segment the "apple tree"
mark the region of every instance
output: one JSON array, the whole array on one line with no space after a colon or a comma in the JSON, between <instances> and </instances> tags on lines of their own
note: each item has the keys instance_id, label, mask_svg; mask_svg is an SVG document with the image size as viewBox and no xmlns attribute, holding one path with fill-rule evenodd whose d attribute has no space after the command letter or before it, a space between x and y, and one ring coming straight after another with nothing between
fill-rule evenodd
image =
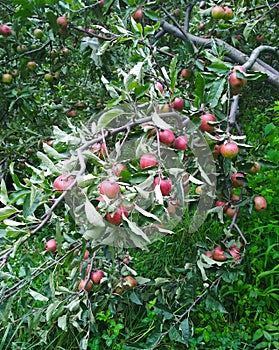
<instances>
[{"instance_id":1,"label":"apple tree","mask_svg":"<svg viewBox=\"0 0 279 350\"><path fill-rule=\"evenodd\" d=\"M255 211L260 213L270 205L262 192L254 193L248 182L267 164L271 167L277 163L256 158L255 145L249 144L241 130L242 118L249 107L247 101L256 101L262 94L273 106L278 95L279 83L277 39L278 35L279 7L277 2L247 1L221 2L167 1L14 0L0 2L1 118L0 164L1 302L1 346L7 349L41 347L71 349L156 349L164 342L174 347L188 347L195 321L191 318L195 305L205 297L210 308L225 312L218 298L218 284L238 278L248 241L239 223ZM136 269L136 256L170 236L180 238L178 232L185 230L191 234L191 244L195 246L199 231L206 219L218 222L218 240L206 238L186 264L182 264L175 274L157 276L151 272L147 277Z\"/></svg>"}]
</instances>

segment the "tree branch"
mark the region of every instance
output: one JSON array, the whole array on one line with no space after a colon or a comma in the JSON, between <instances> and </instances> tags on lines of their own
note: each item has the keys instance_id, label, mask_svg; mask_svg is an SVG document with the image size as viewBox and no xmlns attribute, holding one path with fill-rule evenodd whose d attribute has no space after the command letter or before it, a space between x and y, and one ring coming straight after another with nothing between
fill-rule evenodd
<instances>
[{"instance_id":1,"label":"tree branch","mask_svg":"<svg viewBox=\"0 0 279 350\"><path fill-rule=\"evenodd\" d=\"M223 46L225 51L227 52L227 56L235 62L243 65L249 60L249 56L235 48L223 41L219 39L214 39L218 46ZM258 58L255 63L250 67L256 71L260 71L268 75L268 82L278 89L279 89L279 72L277 71L275 73L273 68L267 65L264 66L260 64ZM174 26L163 20L161 22L161 26L164 31L172 35L181 39L181 40L185 40L185 35L179 30ZM194 45L200 46L204 46L206 48L211 47L212 39L206 39L187 33L187 40L192 41ZM278 52L274 47L272 52Z\"/></svg>"}]
</instances>

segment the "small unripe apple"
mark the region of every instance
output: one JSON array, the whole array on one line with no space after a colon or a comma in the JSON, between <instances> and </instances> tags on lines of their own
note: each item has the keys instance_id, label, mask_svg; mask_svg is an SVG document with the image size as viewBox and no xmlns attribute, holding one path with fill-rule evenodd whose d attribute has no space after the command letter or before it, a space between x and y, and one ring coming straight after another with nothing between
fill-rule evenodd
<instances>
[{"instance_id":1,"label":"small unripe apple","mask_svg":"<svg viewBox=\"0 0 279 350\"><path fill-rule=\"evenodd\" d=\"M107 197L111 199L115 198L118 194L120 190L120 187L118 183L113 181L106 180L101 183L99 189L100 187L100 193L107 196Z\"/></svg>"},{"instance_id":2,"label":"small unripe apple","mask_svg":"<svg viewBox=\"0 0 279 350\"><path fill-rule=\"evenodd\" d=\"M52 82L53 81L53 77L51 73L47 73L44 75L44 79L48 82Z\"/></svg>"},{"instance_id":3,"label":"small unripe apple","mask_svg":"<svg viewBox=\"0 0 279 350\"><path fill-rule=\"evenodd\" d=\"M114 214L112 214L108 212L106 215L106 219L111 223L119 226L122 221L122 214L128 217L128 212L125 208L119 207Z\"/></svg>"},{"instance_id":4,"label":"small unripe apple","mask_svg":"<svg viewBox=\"0 0 279 350\"><path fill-rule=\"evenodd\" d=\"M259 172L260 171L260 167L261 167L259 163L257 162L255 162L253 166L250 168L249 173L251 174L255 174Z\"/></svg>"},{"instance_id":5,"label":"small unripe apple","mask_svg":"<svg viewBox=\"0 0 279 350\"><path fill-rule=\"evenodd\" d=\"M263 35L260 35L256 36L256 41L258 42L262 42L264 40L264 36Z\"/></svg>"},{"instance_id":6,"label":"small unripe apple","mask_svg":"<svg viewBox=\"0 0 279 350\"><path fill-rule=\"evenodd\" d=\"M19 75L19 70L17 69L13 69L11 72L12 76L15 77Z\"/></svg>"},{"instance_id":7,"label":"small unripe apple","mask_svg":"<svg viewBox=\"0 0 279 350\"><path fill-rule=\"evenodd\" d=\"M213 132L215 129L216 128L212 125L208 124L208 122L215 122L216 120L215 116L212 114L205 114L200 116L201 122L200 127L199 127L201 131Z\"/></svg>"},{"instance_id":8,"label":"small unripe apple","mask_svg":"<svg viewBox=\"0 0 279 350\"><path fill-rule=\"evenodd\" d=\"M78 289L79 291L84 290L88 292L92 290L93 286L93 281L91 281L90 278L87 282L86 284L86 280L81 280L79 284Z\"/></svg>"},{"instance_id":9,"label":"small unripe apple","mask_svg":"<svg viewBox=\"0 0 279 350\"><path fill-rule=\"evenodd\" d=\"M94 284L100 284L101 279L105 276L104 272L100 270L96 270L91 273L91 277L90 277Z\"/></svg>"},{"instance_id":10,"label":"small unripe apple","mask_svg":"<svg viewBox=\"0 0 279 350\"><path fill-rule=\"evenodd\" d=\"M172 185L172 181L169 179L164 180L164 179L157 177L154 180L154 187L160 183L160 189L163 196L164 196L168 195L171 191Z\"/></svg>"},{"instance_id":11,"label":"small unripe apple","mask_svg":"<svg viewBox=\"0 0 279 350\"><path fill-rule=\"evenodd\" d=\"M41 29L37 28L36 28L33 33L34 33L34 35L37 39L41 39L43 37L44 33Z\"/></svg>"},{"instance_id":12,"label":"small unripe apple","mask_svg":"<svg viewBox=\"0 0 279 350\"><path fill-rule=\"evenodd\" d=\"M165 129L167 130L163 130L159 132L159 139L161 143L168 145L172 144L175 139L175 136L171 129Z\"/></svg>"},{"instance_id":13,"label":"small unripe apple","mask_svg":"<svg viewBox=\"0 0 279 350\"><path fill-rule=\"evenodd\" d=\"M11 74L7 73L6 73L2 75L2 82L5 83L11 83L13 79L13 76Z\"/></svg>"},{"instance_id":14,"label":"small unripe apple","mask_svg":"<svg viewBox=\"0 0 279 350\"><path fill-rule=\"evenodd\" d=\"M173 103L172 106L175 110L180 111L183 109L184 105L184 100L181 98L175 98Z\"/></svg>"},{"instance_id":15,"label":"small unripe apple","mask_svg":"<svg viewBox=\"0 0 279 350\"><path fill-rule=\"evenodd\" d=\"M62 55L67 56L68 56L70 51L69 50L67 47L63 47L61 50Z\"/></svg>"},{"instance_id":16,"label":"small unripe apple","mask_svg":"<svg viewBox=\"0 0 279 350\"><path fill-rule=\"evenodd\" d=\"M226 158L232 159L233 158L238 154L238 147L236 143L232 142L228 142L226 143L221 145L220 152L223 157Z\"/></svg>"},{"instance_id":17,"label":"small unripe apple","mask_svg":"<svg viewBox=\"0 0 279 350\"><path fill-rule=\"evenodd\" d=\"M266 199L262 196L258 196L254 198L254 209L258 212L260 212L266 209L267 208L267 204Z\"/></svg>"},{"instance_id":18,"label":"small unripe apple","mask_svg":"<svg viewBox=\"0 0 279 350\"><path fill-rule=\"evenodd\" d=\"M27 68L32 71L34 71L35 70L37 66L36 62L32 61L29 61L27 64Z\"/></svg>"},{"instance_id":19,"label":"small unripe apple","mask_svg":"<svg viewBox=\"0 0 279 350\"><path fill-rule=\"evenodd\" d=\"M214 19L223 19L225 15L225 11L224 11L223 7L219 6L216 6L212 8L211 14Z\"/></svg>"},{"instance_id":20,"label":"small unripe apple","mask_svg":"<svg viewBox=\"0 0 279 350\"><path fill-rule=\"evenodd\" d=\"M74 181L75 180L73 176L64 174L63 174L59 176L54 180L53 186L56 191L64 191L68 189L69 187Z\"/></svg>"},{"instance_id":21,"label":"small unripe apple","mask_svg":"<svg viewBox=\"0 0 279 350\"><path fill-rule=\"evenodd\" d=\"M126 171L127 169L126 165L119 163L118 163L114 165L113 168L113 174L118 177L122 177L121 176L122 171Z\"/></svg>"},{"instance_id":22,"label":"small unripe apple","mask_svg":"<svg viewBox=\"0 0 279 350\"><path fill-rule=\"evenodd\" d=\"M204 31L205 27L205 24L204 23L200 23L197 28L199 31Z\"/></svg>"},{"instance_id":23,"label":"small unripe apple","mask_svg":"<svg viewBox=\"0 0 279 350\"><path fill-rule=\"evenodd\" d=\"M24 45L18 45L16 49L17 52L19 53L23 53L27 51L27 47Z\"/></svg>"},{"instance_id":24,"label":"small unripe apple","mask_svg":"<svg viewBox=\"0 0 279 350\"><path fill-rule=\"evenodd\" d=\"M151 154L145 154L141 156L140 161L140 165L141 169L143 169L149 167L155 166L159 163L158 162L155 156Z\"/></svg>"},{"instance_id":25,"label":"small unripe apple","mask_svg":"<svg viewBox=\"0 0 279 350\"><path fill-rule=\"evenodd\" d=\"M62 16L58 17L56 22L59 27L63 28L67 28L68 24L68 21L66 17L65 16Z\"/></svg>"},{"instance_id":26,"label":"small unripe apple","mask_svg":"<svg viewBox=\"0 0 279 350\"><path fill-rule=\"evenodd\" d=\"M232 182L232 185L234 188L241 187L244 185L244 182L237 178L245 178L244 174L240 173L235 173L231 175L230 178Z\"/></svg>"},{"instance_id":27,"label":"small unripe apple","mask_svg":"<svg viewBox=\"0 0 279 350\"><path fill-rule=\"evenodd\" d=\"M186 136L182 135L178 137L174 140L174 145L173 143L174 148L178 149L179 150L185 150L187 149L187 145L188 139Z\"/></svg>"},{"instance_id":28,"label":"small unripe apple","mask_svg":"<svg viewBox=\"0 0 279 350\"><path fill-rule=\"evenodd\" d=\"M0 34L7 37L8 35L9 37L12 33L12 29L9 26L4 24L5 25L0 26Z\"/></svg>"},{"instance_id":29,"label":"small unripe apple","mask_svg":"<svg viewBox=\"0 0 279 350\"><path fill-rule=\"evenodd\" d=\"M56 240L54 239L50 239L46 244L45 249L48 251L52 251L52 252L56 251L57 243L56 245Z\"/></svg>"},{"instance_id":30,"label":"small unripe apple","mask_svg":"<svg viewBox=\"0 0 279 350\"><path fill-rule=\"evenodd\" d=\"M133 19L137 21L140 21L143 17L143 12L142 8L139 8L139 9L135 11L132 15Z\"/></svg>"},{"instance_id":31,"label":"small unripe apple","mask_svg":"<svg viewBox=\"0 0 279 350\"><path fill-rule=\"evenodd\" d=\"M213 255L213 259L219 261L223 261L227 260L227 258L224 253L226 253L222 250L221 246L218 246L214 248Z\"/></svg>"}]
</instances>

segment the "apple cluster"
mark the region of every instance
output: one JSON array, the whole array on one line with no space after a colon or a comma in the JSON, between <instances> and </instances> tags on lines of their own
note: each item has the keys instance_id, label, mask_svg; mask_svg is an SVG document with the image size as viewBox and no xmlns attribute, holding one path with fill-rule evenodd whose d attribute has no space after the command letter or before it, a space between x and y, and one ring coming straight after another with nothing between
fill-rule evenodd
<instances>
[{"instance_id":1,"label":"apple cluster","mask_svg":"<svg viewBox=\"0 0 279 350\"><path fill-rule=\"evenodd\" d=\"M232 242L229 247L228 249L228 253L225 252L220 245L216 246L213 251L206 251L204 254L208 257L214 260L219 261L226 261L230 256L234 258L236 260L234 261L239 261L241 258L240 252L243 244L241 242L237 243L236 242Z\"/></svg>"},{"instance_id":2,"label":"apple cluster","mask_svg":"<svg viewBox=\"0 0 279 350\"><path fill-rule=\"evenodd\" d=\"M212 18L217 19L230 20L233 18L233 13L232 9L226 6L214 6L211 11Z\"/></svg>"}]
</instances>

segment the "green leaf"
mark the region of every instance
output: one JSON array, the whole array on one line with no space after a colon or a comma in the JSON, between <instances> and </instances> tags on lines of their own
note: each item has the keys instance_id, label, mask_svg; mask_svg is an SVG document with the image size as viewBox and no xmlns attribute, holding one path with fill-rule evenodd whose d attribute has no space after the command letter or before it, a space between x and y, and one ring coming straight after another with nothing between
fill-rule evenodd
<instances>
[{"instance_id":1,"label":"green leaf","mask_svg":"<svg viewBox=\"0 0 279 350\"><path fill-rule=\"evenodd\" d=\"M194 95L198 97L201 103L204 102L204 95L205 81L203 75L200 73L199 72L196 76L195 83L195 88Z\"/></svg>"},{"instance_id":2,"label":"green leaf","mask_svg":"<svg viewBox=\"0 0 279 350\"><path fill-rule=\"evenodd\" d=\"M185 319L181 322L179 327L182 332L182 335L186 346L188 346L190 333L189 321L187 317L186 319Z\"/></svg>"},{"instance_id":3,"label":"green leaf","mask_svg":"<svg viewBox=\"0 0 279 350\"><path fill-rule=\"evenodd\" d=\"M260 339L263 335L263 330L261 329L256 329L258 330L254 333L253 338L252 342L253 341L254 342Z\"/></svg>"},{"instance_id":4,"label":"green leaf","mask_svg":"<svg viewBox=\"0 0 279 350\"><path fill-rule=\"evenodd\" d=\"M103 219L99 212L96 209L88 199L86 199L85 206L85 210L86 216L89 222L93 225L97 227L105 227L105 224Z\"/></svg>"},{"instance_id":5,"label":"green leaf","mask_svg":"<svg viewBox=\"0 0 279 350\"><path fill-rule=\"evenodd\" d=\"M35 291L31 290L29 292L30 294L35 300L47 302L49 299L41 294Z\"/></svg>"},{"instance_id":6,"label":"green leaf","mask_svg":"<svg viewBox=\"0 0 279 350\"><path fill-rule=\"evenodd\" d=\"M0 197L0 202L5 205L7 205L8 201L8 195L6 185L4 179L1 180Z\"/></svg>"},{"instance_id":7,"label":"green leaf","mask_svg":"<svg viewBox=\"0 0 279 350\"><path fill-rule=\"evenodd\" d=\"M122 215L122 217L124 220L124 221L128 223L128 225L132 232L139 236L141 236L144 240L145 241L148 243L150 243L150 241L148 237L146 235L135 223L131 221L124 215Z\"/></svg>"},{"instance_id":8,"label":"green leaf","mask_svg":"<svg viewBox=\"0 0 279 350\"><path fill-rule=\"evenodd\" d=\"M173 92L175 89L177 78L177 66L178 56L174 56L172 60L171 59L170 68L170 78L171 82L170 87Z\"/></svg>"},{"instance_id":9,"label":"green leaf","mask_svg":"<svg viewBox=\"0 0 279 350\"><path fill-rule=\"evenodd\" d=\"M61 174L60 173L60 172L53 162L48 158L48 156L43 153L39 151L37 152L37 156L41 161L41 167L44 169L50 170L52 174L57 175Z\"/></svg>"},{"instance_id":10,"label":"green leaf","mask_svg":"<svg viewBox=\"0 0 279 350\"><path fill-rule=\"evenodd\" d=\"M135 291L131 291L133 292L130 294L130 299L134 304L139 305L143 305L137 294L136 295Z\"/></svg>"},{"instance_id":11,"label":"green leaf","mask_svg":"<svg viewBox=\"0 0 279 350\"><path fill-rule=\"evenodd\" d=\"M59 317L58 320L58 327L65 331L66 329L67 331L67 316L66 314L64 315Z\"/></svg>"},{"instance_id":12,"label":"green leaf","mask_svg":"<svg viewBox=\"0 0 279 350\"><path fill-rule=\"evenodd\" d=\"M209 102L212 108L216 107L217 106L220 99L224 90L224 87L227 81L227 79L223 78L224 79L219 79L214 82L210 87L210 91L208 97Z\"/></svg>"},{"instance_id":13,"label":"green leaf","mask_svg":"<svg viewBox=\"0 0 279 350\"><path fill-rule=\"evenodd\" d=\"M12 215L18 212L19 211L15 208L11 206L7 206L3 208L0 208L0 221L2 221L6 219Z\"/></svg>"},{"instance_id":14,"label":"green leaf","mask_svg":"<svg viewBox=\"0 0 279 350\"><path fill-rule=\"evenodd\" d=\"M256 25L257 25L258 21L257 19L256 21L250 22L247 23L243 31L243 35L246 40L247 42L250 35L251 32Z\"/></svg>"},{"instance_id":15,"label":"green leaf","mask_svg":"<svg viewBox=\"0 0 279 350\"><path fill-rule=\"evenodd\" d=\"M97 126L99 131L103 128L104 128L112 122L113 120L121 115L123 115L123 110L118 108L117 108L106 111L102 114L98 121L98 122Z\"/></svg>"},{"instance_id":16,"label":"green leaf","mask_svg":"<svg viewBox=\"0 0 279 350\"><path fill-rule=\"evenodd\" d=\"M164 130L168 129L172 129L173 127L167 123L166 123L156 112L152 114L151 119L152 117L152 122L159 128Z\"/></svg>"}]
</instances>

